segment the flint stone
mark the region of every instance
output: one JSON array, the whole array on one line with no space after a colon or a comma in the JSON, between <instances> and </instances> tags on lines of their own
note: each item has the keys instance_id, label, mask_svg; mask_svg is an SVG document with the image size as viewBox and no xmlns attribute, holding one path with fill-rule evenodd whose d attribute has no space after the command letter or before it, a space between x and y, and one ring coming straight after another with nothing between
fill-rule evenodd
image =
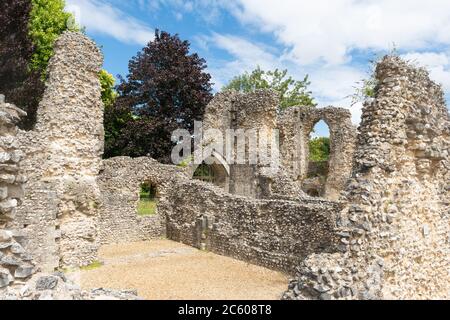
<instances>
[{"instance_id":1,"label":"flint stone","mask_svg":"<svg viewBox=\"0 0 450 320\"><path fill-rule=\"evenodd\" d=\"M7 242L5 243L0 243L0 250L3 250L9 248L12 244L12 242Z\"/></svg>"},{"instance_id":2,"label":"flint stone","mask_svg":"<svg viewBox=\"0 0 450 320\"><path fill-rule=\"evenodd\" d=\"M0 269L0 288L2 288L8 286L13 280L13 279L11 275L7 269L1 268Z\"/></svg>"},{"instance_id":3,"label":"flint stone","mask_svg":"<svg viewBox=\"0 0 450 320\"><path fill-rule=\"evenodd\" d=\"M0 262L4 265L9 266L20 266L21 263L20 262L18 259L12 256L4 256L1 260Z\"/></svg>"},{"instance_id":4,"label":"flint stone","mask_svg":"<svg viewBox=\"0 0 450 320\"><path fill-rule=\"evenodd\" d=\"M15 271L15 275L14 273L15 278L24 279L29 277L33 274L34 268L33 266L19 266Z\"/></svg>"},{"instance_id":5,"label":"flint stone","mask_svg":"<svg viewBox=\"0 0 450 320\"><path fill-rule=\"evenodd\" d=\"M36 290L42 291L47 290L51 290L55 288L57 286L58 282L58 277L52 276L46 276L39 278L36 283Z\"/></svg>"},{"instance_id":6,"label":"flint stone","mask_svg":"<svg viewBox=\"0 0 450 320\"><path fill-rule=\"evenodd\" d=\"M15 243L11 245L10 249L12 253L17 254L21 254L25 252L24 248L19 244L17 243Z\"/></svg>"},{"instance_id":7,"label":"flint stone","mask_svg":"<svg viewBox=\"0 0 450 320\"><path fill-rule=\"evenodd\" d=\"M64 273L62 272L61 272L57 271L59 272L54 272L53 275L54 276L61 278L64 281L62 282L67 282L67 279Z\"/></svg>"},{"instance_id":8,"label":"flint stone","mask_svg":"<svg viewBox=\"0 0 450 320\"><path fill-rule=\"evenodd\" d=\"M8 196L8 188L6 187L0 187L0 200L5 200Z\"/></svg>"},{"instance_id":9,"label":"flint stone","mask_svg":"<svg viewBox=\"0 0 450 320\"><path fill-rule=\"evenodd\" d=\"M0 230L0 242L8 242L10 241L12 237L12 233L9 231L4 230Z\"/></svg>"}]
</instances>

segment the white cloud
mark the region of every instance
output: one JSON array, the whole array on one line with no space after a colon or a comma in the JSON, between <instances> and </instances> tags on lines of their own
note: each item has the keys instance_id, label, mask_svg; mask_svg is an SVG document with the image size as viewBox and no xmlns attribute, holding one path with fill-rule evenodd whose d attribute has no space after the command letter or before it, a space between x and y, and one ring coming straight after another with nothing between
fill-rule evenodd
<instances>
[{"instance_id":1,"label":"white cloud","mask_svg":"<svg viewBox=\"0 0 450 320\"><path fill-rule=\"evenodd\" d=\"M356 49L360 52L373 52L390 50L394 45L404 51L414 52L435 47L450 47L450 0L430 0L425 2L421 0L332 0L285 0L281 1L265 0L234 0L225 2L229 4L227 8L243 25L252 26L253 30L272 34L278 43L288 51L282 57L274 56L272 66L282 62L283 66L288 66L291 72L300 77L306 73L310 74L312 92L321 107L327 104L349 108L352 113L354 123L359 123L361 114L362 104L351 106L351 99L347 97L355 91L356 83L368 76L352 63L352 54ZM450 92L450 56L442 53L415 53L404 57L416 59L428 68L432 79L443 84L444 88ZM242 60L239 56L238 61L252 61L246 57Z\"/></svg>"},{"instance_id":2,"label":"white cloud","mask_svg":"<svg viewBox=\"0 0 450 320\"><path fill-rule=\"evenodd\" d=\"M352 114L352 120L354 124L359 124L361 120L362 107L362 103L358 103L352 106L352 99L349 95L355 92L355 87L359 81L366 77L365 73L358 69L350 66L324 66L311 69L309 73L311 82L311 89L315 98L320 107L329 106L341 107L349 109Z\"/></svg>"},{"instance_id":3,"label":"white cloud","mask_svg":"<svg viewBox=\"0 0 450 320\"><path fill-rule=\"evenodd\" d=\"M237 75L241 74L245 71L252 71L258 66L267 70L282 67L276 55L272 53L274 49L265 45L251 42L243 38L237 36L214 33L210 36L201 38L202 46L211 46L226 51L233 58L229 60L219 60L209 59L209 70L213 76L213 80L215 83L215 89L219 90L232 78Z\"/></svg>"},{"instance_id":4,"label":"white cloud","mask_svg":"<svg viewBox=\"0 0 450 320\"><path fill-rule=\"evenodd\" d=\"M278 45L277 49L262 43L258 43L247 37L212 32L194 35L194 40L200 48L209 54L213 48L226 51L231 58L218 58L212 54L208 59L208 64L216 89L220 90L231 78L245 71L251 71L258 65L265 69L286 68L295 78L300 79L309 73L313 94L320 106L332 105L349 108L355 124L359 123L362 105L351 106L351 99L347 97L354 92L356 83L367 76L352 60L354 52L373 52L389 50L394 44L404 52L410 52L402 57L415 61L428 68L432 79L443 84L445 90L450 91L450 53L434 53L435 48L450 48L450 1L446 0L355 0L278 0L131 0L119 6L135 6L150 13L169 8L178 20L189 14L193 14L209 24L217 25L226 10L235 16L248 29L248 34L263 32L274 36ZM70 5L78 7L81 14L81 23L93 32L109 35L123 42L144 44L153 38L153 31L143 23L127 15L107 2L119 4L119 0L67 0Z\"/></svg>"},{"instance_id":5,"label":"white cloud","mask_svg":"<svg viewBox=\"0 0 450 320\"><path fill-rule=\"evenodd\" d=\"M348 95L355 91L355 87L358 81L362 80L366 76L363 72L355 68L348 66L325 66L317 68L313 68L310 73L311 87L317 98L321 100L323 104L329 103L335 101L342 101L346 99Z\"/></svg>"},{"instance_id":6,"label":"white cloud","mask_svg":"<svg viewBox=\"0 0 450 320\"><path fill-rule=\"evenodd\" d=\"M213 77L215 84L215 89L219 90L233 77L246 71L250 71L256 68L258 65L265 70L272 70L276 68L283 69L288 69L292 76L297 79L303 79L305 74L309 74L311 82L311 89L316 100L320 106L325 106L332 105L347 108L352 112L354 124L360 123L361 109L361 104L351 107L352 101L348 96L355 91L354 87L358 81L362 80L365 76L364 72L353 67L344 65L340 66L316 65L308 67L304 67L293 64L288 60L278 54L275 49L262 44L254 43L241 37L213 33L212 37L202 37L202 45L213 46L226 51L233 59L226 61L218 61L210 60L213 64L209 69Z\"/></svg>"},{"instance_id":7,"label":"white cloud","mask_svg":"<svg viewBox=\"0 0 450 320\"><path fill-rule=\"evenodd\" d=\"M242 63L248 67L253 68L259 65L263 68L271 68L277 58L275 55L270 52L275 50L268 46L251 42L241 37L230 35L226 35L215 33L213 33L211 39L216 47L225 50L230 54L238 59Z\"/></svg>"},{"instance_id":8,"label":"white cloud","mask_svg":"<svg viewBox=\"0 0 450 320\"><path fill-rule=\"evenodd\" d=\"M189 0L191 1L181 0L134 0L135 2L137 1L141 8L147 7L148 10L152 12L160 10L163 6L172 8L179 10L180 14L185 13L191 13L195 12L195 16L200 18L204 21L209 24L213 24L217 22L222 16L221 9L233 9L236 5L233 1L213 0Z\"/></svg>"},{"instance_id":9,"label":"white cloud","mask_svg":"<svg viewBox=\"0 0 450 320\"><path fill-rule=\"evenodd\" d=\"M368 50L387 50L394 43L402 49L415 50L435 44L450 45L450 1L446 0L367 0L363 1L359 0L285 0L281 1L265 0L235 0L241 7L233 11L236 17L244 23L255 25L262 31L273 33L279 42L291 48L291 53L298 63L307 64L323 61L329 64L342 64L347 62L352 58L349 54L353 49Z\"/></svg>"},{"instance_id":10,"label":"white cloud","mask_svg":"<svg viewBox=\"0 0 450 320\"><path fill-rule=\"evenodd\" d=\"M87 28L91 32L110 36L122 42L126 43L144 45L154 38L154 31L144 23L134 18L129 16L120 10L103 1L97 0L66 0L67 5L66 10L75 13L78 23Z\"/></svg>"},{"instance_id":11,"label":"white cloud","mask_svg":"<svg viewBox=\"0 0 450 320\"><path fill-rule=\"evenodd\" d=\"M443 85L444 90L448 92L450 91L450 56L446 53L424 52L419 53L415 52L406 54L401 57L413 63L415 63L426 68L430 73L430 78L435 81Z\"/></svg>"},{"instance_id":12,"label":"white cloud","mask_svg":"<svg viewBox=\"0 0 450 320\"><path fill-rule=\"evenodd\" d=\"M423 66L428 67L434 67L438 66L447 65L449 64L449 58L445 53L425 52L417 53L419 52L412 52L414 53L409 53L402 55L402 58L413 63L417 63Z\"/></svg>"}]
</instances>

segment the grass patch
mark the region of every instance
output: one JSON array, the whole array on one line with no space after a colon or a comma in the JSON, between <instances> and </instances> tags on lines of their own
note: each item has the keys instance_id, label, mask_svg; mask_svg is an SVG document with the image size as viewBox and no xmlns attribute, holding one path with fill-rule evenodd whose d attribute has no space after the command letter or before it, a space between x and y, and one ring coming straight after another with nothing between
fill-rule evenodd
<instances>
[{"instance_id":1,"label":"grass patch","mask_svg":"<svg viewBox=\"0 0 450 320\"><path fill-rule=\"evenodd\" d=\"M99 261L95 261L93 262L89 265L88 266L80 267L81 270L86 271L97 269L103 266L103 263Z\"/></svg>"},{"instance_id":2,"label":"grass patch","mask_svg":"<svg viewBox=\"0 0 450 320\"><path fill-rule=\"evenodd\" d=\"M140 200L138 204L138 209L137 209L139 217L140 216L151 216L156 214L157 208L157 202L156 200L146 199L140 199Z\"/></svg>"}]
</instances>

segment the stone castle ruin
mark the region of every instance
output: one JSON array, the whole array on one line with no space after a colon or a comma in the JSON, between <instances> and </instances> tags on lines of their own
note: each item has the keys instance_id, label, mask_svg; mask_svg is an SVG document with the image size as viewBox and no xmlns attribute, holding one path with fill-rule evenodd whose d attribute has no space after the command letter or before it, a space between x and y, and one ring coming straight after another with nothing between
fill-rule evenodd
<instances>
[{"instance_id":1,"label":"stone castle ruin","mask_svg":"<svg viewBox=\"0 0 450 320\"><path fill-rule=\"evenodd\" d=\"M120 157L103 160L103 112L98 75L102 62L101 54L93 42L81 34L67 32L57 41L49 69L49 78L34 130L25 132L14 126L24 112L0 99L0 295L33 283L36 287L43 282L34 280L39 273L89 265L96 260L99 245L155 239L163 237L216 253L288 273L294 278L286 287L285 299L448 299L450 295L450 227L450 120L441 88L430 80L425 70L412 67L397 57L387 56L379 64L376 71L378 83L375 98L364 105L362 123L358 129L352 126L349 110L331 107L321 109L298 107L278 111L279 100L272 92L263 91L247 94L228 92L218 94L206 109L204 127L224 132L228 129L255 129L269 133L279 129L280 167L272 171L269 165L228 164L221 152L212 152L212 164L206 165L212 178L206 182L194 178L198 165L178 166L163 165L152 159ZM326 179L316 184L310 173L318 170L309 160L308 140L314 125L321 120L325 121L330 129L331 156L326 166ZM145 182L155 185L158 199L157 215L137 216L140 185ZM130 298L129 293L100 292L82 293L77 292L63 297L92 298L111 295L121 298Z\"/></svg>"}]
</instances>

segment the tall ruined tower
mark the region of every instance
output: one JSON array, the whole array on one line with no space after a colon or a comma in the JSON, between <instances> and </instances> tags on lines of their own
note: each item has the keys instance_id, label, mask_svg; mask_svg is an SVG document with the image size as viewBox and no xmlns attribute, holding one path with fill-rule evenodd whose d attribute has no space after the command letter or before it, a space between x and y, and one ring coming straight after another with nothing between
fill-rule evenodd
<instances>
[{"instance_id":1,"label":"tall ruined tower","mask_svg":"<svg viewBox=\"0 0 450 320\"><path fill-rule=\"evenodd\" d=\"M450 201L450 120L441 87L430 80L427 71L409 65L397 57L387 56L379 64L376 70L377 86L375 100L365 103L354 162L353 175L341 197L348 204L339 216L337 233L342 241L335 254L322 254L310 256L301 266L298 280L290 285L291 291L284 297L289 299L299 297L330 299L448 299L450 291L449 267L450 263L449 225Z\"/></svg>"},{"instance_id":2,"label":"tall ruined tower","mask_svg":"<svg viewBox=\"0 0 450 320\"><path fill-rule=\"evenodd\" d=\"M20 133L19 138L25 149L26 156L22 166L23 174L28 177L28 182L25 186L26 195L15 222L16 226L23 228L29 236L31 249L40 267L46 271L63 266L79 266L91 263L96 257L97 244L96 215L99 204L99 193L96 181L100 168L103 149L103 105L101 101L101 89L98 74L102 65L102 56L95 43L82 34L67 32L58 39L54 47L55 52L49 64L49 77L46 90L38 110L36 127L32 131Z\"/></svg>"}]
</instances>

